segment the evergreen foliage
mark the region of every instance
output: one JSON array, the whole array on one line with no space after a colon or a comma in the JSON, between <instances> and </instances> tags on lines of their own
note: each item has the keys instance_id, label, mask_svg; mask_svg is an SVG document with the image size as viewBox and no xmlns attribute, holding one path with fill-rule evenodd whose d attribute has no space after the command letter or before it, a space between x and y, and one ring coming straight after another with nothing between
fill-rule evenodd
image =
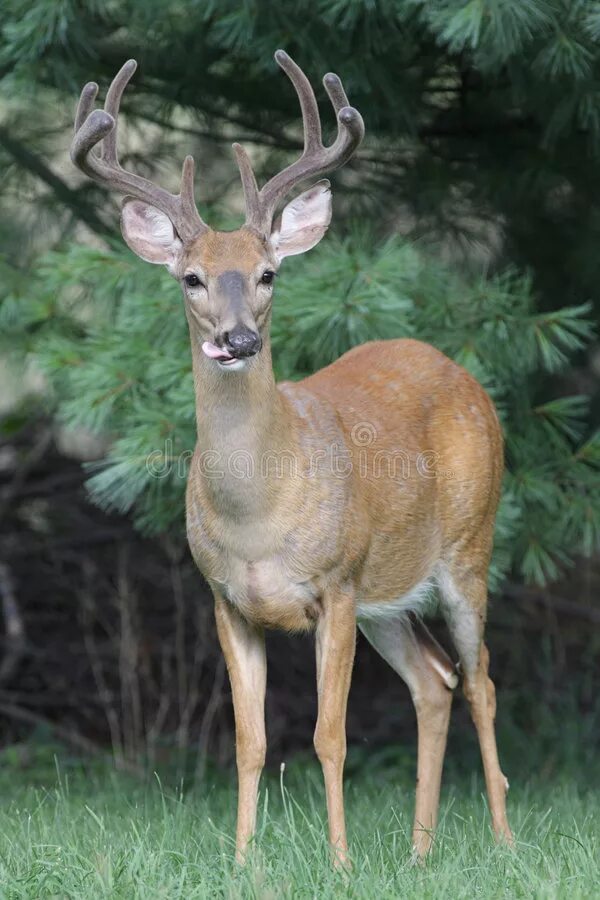
<instances>
[{"instance_id":1,"label":"evergreen foliage","mask_svg":"<svg viewBox=\"0 0 600 900\"><path fill-rule=\"evenodd\" d=\"M468 280L396 237L378 245L362 233L343 240L330 238L308 256L286 262L279 281L274 310L273 347L277 374L292 379L327 364L353 345L372 339L414 336L434 343L477 376L496 401L507 438L507 470L497 532L493 584L512 567L531 580L543 583L578 551L591 552L600 539L600 435L587 435L587 400L577 395L540 402L538 388L546 374L560 372L591 337L588 305L541 313L535 309L530 279L509 271L493 277L474 276ZM57 417L70 427L83 427L112 440L107 460L94 470L88 483L92 497L103 506L133 513L139 526L150 531L184 527L183 497L188 463L195 440L193 385L187 327L178 285L165 272L136 260L127 249L116 245L105 252L78 246L47 256L36 280L8 297L0 309L0 328L15 352L28 353L53 384Z\"/></svg>"},{"instance_id":2,"label":"evergreen foliage","mask_svg":"<svg viewBox=\"0 0 600 900\"><path fill-rule=\"evenodd\" d=\"M123 101L122 159L128 166L173 187L182 155L192 151L199 161L202 214L217 228L239 223L240 184L230 153L221 152L236 138L250 145L259 172L273 174L300 146L296 95L271 59L280 45L300 62L315 83L329 69L340 72L352 102L364 113L368 137L355 162L335 177L337 235L303 259L286 262L278 287L274 324L275 359L279 376L295 378L331 361L350 346L371 338L411 335L430 341L473 371L494 397L505 428L508 465L495 555L495 578L511 569L541 584L580 551L591 553L600 540L600 446L585 397L573 394L571 368L592 345L600 272L597 244L600 186L600 14L597 3L574 0L289 0L126 2L99 4L93 0L5 0L0 28L0 178L7 208L0 216L0 325L7 351L40 367L52 385L55 415L70 426L83 426L112 439L107 464L90 474L90 489L97 502L131 512L148 532L182 525L183 468L177 464L193 447L195 427L188 341L179 290L167 275L134 260L114 237L117 219L114 202L99 187L79 180L66 161L76 94L90 77L105 87L126 57L136 57L141 66ZM152 478L145 461L152 451L169 456L168 475ZM323 104L323 121L333 126L331 111ZM370 222L370 229L352 230L357 220Z\"/></svg>"},{"instance_id":3,"label":"evergreen foliage","mask_svg":"<svg viewBox=\"0 0 600 900\"><path fill-rule=\"evenodd\" d=\"M296 96L272 60L275 47L282 46L301 63L316 84L327 69L342 73L351 101L365 114L368 140L354 165L339 177L346 190L346 203L357 214L365 210L385 234L398 227L424 238L451 241L455 248L485 247L497 261L529 269L545 306L560 307L568 299L595 299L599 268L597 249L600 185L600 18L597 3L584 0L281 0L276 5L268 0L174 0L168 3L134 0L98 5L96 0L4 0L0 36L0 83L4 101L0 134L0 171L9 195L20 201L3 238L23 255L23 228L32 231L35 249L45 236L35 232L40 217L66 231L82 220L97 233L114 227L101 189L85 183L78 187L62 166L77 92L92 77L105 86L126 58L137 57L141 67L124 100L125 118L144 135L144 153L138 140L125 144L126 158L142 167L157 167L175 182L173 162L191 150L200 160L203 209L216 199L237 197L238 185L233 163L219 151L235 138L254 143L264 172L273 172L299 143Z\"/></svg>"}]
</instances>

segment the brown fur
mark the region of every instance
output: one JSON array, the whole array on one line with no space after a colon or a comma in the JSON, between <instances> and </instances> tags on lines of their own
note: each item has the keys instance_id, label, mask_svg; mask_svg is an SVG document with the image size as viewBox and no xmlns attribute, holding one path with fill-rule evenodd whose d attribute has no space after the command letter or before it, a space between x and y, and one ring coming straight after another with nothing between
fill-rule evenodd
<instances>
[{"instance_id":1,"label":"brown fur","mask_svg":"<svg viewBox=\"0 0 600 900\"><path fill-rule=\"evenodd\" d=\"M481 566L487 565L502 468L501 435L493 407L484 391L471 376L432 347L410 340L369 343L347 353L334 364L297 384L284 384L277 390L265 371L271 367L266 354L247 377L242 391L222 377L218 393L234 404L233 419L210 449L219 452L224 460L232 450L244 451L258 475L241 496L238 475L212 481L199 476L200 463L193 464L188 490L190 547L205 575L219 585L250 622L299 631L314 627L318 601L329 581L352 582L356 597L367 603L396 599L424 579L437 559L449 560L467 544ZM244 438L245 426L257 403L269 424L266 433L258 434L256 427ZM210 385L199 384L202 421L210 395ZM431 453L435 469L419 471L419 453ZM255 523L269 512L264 531L257 535ZM274 463L269 472L260 462L270 453ZM396 460L397 479L383 477ZM199 434L198 454L208 452L203 435ZM269 477L280 465L286 477ZM365 429L368 443L360 444L360 428ZM311 454L315 473L309 476ZM259 384L255 402L252 388Z\"/></svg>"},{"instance_id":2,"label":"brown fur","mask_svg":"<svg viewBox=\"0 0 600 900\"><path fill-rule=\"evenodd\" d=\"M183 259L183 270L188 266L193 267L194 262L200 261L203 270L209 278L228 270L238 270L248 275L253 272L263 262L265 255L265 242L249 229L242 228L231 232L219 232L209 229L201 234L185 248Z\"/></svg>"},{"instance_id":3,"label":"brown fur","mask_svg":"<svg viewBox=\"0 0 600 900\"><path fill-rule=\"evenodd\" d=\"M410 619L413 606L434 578L441 593L442 606L462 664L465 690L479 739L494 830L497 837L512 841L505 810L506 781L499 767L494 731L495 697L483 635L487 595L486 582L502 468L502 442L492 403L473 377L433 348L413 340L378 342L355 348L332 365L297 384L275 385L271 362L269 332L272 291L269 274L285 256L309 250L325 233L332 213L328 182L320 182L293 201L286 227L270 229L277 204L300 180L335 169L350 157L362 140L364 127L360 113L349 107L340 80L330 73L323 81L338 116L338 138L327 148L321 143L317 102L304 74L282 50L274 57L296 87L303 113L306 143L302 156L258 190L247 153L235 145L247 205L247 226L229 233L211 231L195 209L191 156L184 163L180 194L173 195L119 167L116 152L116 126L121 95L137 64L128 60L114 79L102 116L91 112L97 87L87 84L80 98L71 153L74 163L94 179L129 195L123 208L122 231L129 246L145 260L166 265L183 286L192 347L198 438L187 489L187 528L191 552L214 592L217 630L229 672L235 712L238 777L237 859L243 862L255 825L258 784L266 749L264 714L266 667L263 627L316 631L318 716L313 742L324 773L330 840L336 864L348 863L343 798L346 708L354 654L357 612L365 618L360 629L409 686L418 721L418 768L413 845L418 858L428 854L435 828L454 674L452 662L423 625ZM239 345L240 332L252 341ZM91 151L101 141L102 154Z\"/></svg>"},{"instance_id":4,"label":"brown fur","mask_svg":"<svg viewBox=\"0 0 600 900\"><path fill-rule=\"evenodd\" d=\"M505 781L498 764L493 727L493 687L487 677L487 659L482 641L486 602L485 586L503 465L501 433L493 405L480 385L466 371L432 347L414 340L381 341L357 347L326 368L298 383L274 384L269 336L271 295L256 281L263 268L274 265L267 246L244 233L203 237L186 257L186 267L197 267L207 278L207 291L199 298L187 297L196 387L198 439L187 490L187 529L192 554L214 591L219 634L230 674L235 706L239 781L237 855L242 862L254 828L258 779L265 753L263 704L266 666L262 629L316 630L319 706L315 746L324 771L331 841L338 865L347 862L342 786L345 711L353 658L357 609L390 607L388 623L361 626L368 638L409 684L418 714L419 762L413 843L420 858L429 852L435 825L452 687L456 682L451 661L422 624L412 628L405 612L392 605L438 573L446 613L465 673L465 686L480 738L495 834L511 841L504 803ZM239 375L218 371L199 349L202 340L222 327L215 291L219 274L234 266L249 280L244 320L251 316L263 339L263 349Z\"/></svg>"}]
</instances>

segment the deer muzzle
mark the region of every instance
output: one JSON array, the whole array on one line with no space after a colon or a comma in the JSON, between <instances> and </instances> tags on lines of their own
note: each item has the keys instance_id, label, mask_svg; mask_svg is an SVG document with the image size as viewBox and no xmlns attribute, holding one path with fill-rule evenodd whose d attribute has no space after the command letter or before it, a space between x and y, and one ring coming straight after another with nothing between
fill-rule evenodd
<instances>
[{"instance_id":1,"label":"deer muzzle","mask_svg":"<svg viewBox=\"0 0 600 900\"><path fill-rule=\"evenodd\" d=\"M238 359L241 359L253 356L260 351L262 344L262 340L259 334L251 329L244 325L237 325L229 332L225 333L224 338L224 343L225 347L231 356Z\"/></svg>"}]
</instances>

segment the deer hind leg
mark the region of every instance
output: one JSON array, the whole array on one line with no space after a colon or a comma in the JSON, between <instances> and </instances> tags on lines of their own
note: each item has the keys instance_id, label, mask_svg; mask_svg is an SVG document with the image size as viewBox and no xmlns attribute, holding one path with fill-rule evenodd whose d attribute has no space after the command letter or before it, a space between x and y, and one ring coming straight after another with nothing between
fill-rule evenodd
<instances>
[{"instance_id":1,"label":"deer hind leg","mask_svg":"<svg viewBox=\"0 0 600 900\"><path fill-rule=\"evenodd\" d=\"M506 815L506 793L508 789L508 781L500 769L495 732L496 697L494 685L488 674L489 654L483 638L487 600L487 587L485 575L477 576L473 573L454 566L454 570L445 570L439 580L442 599L442 607L460 660L463 677L463 688L477 733L481 751L493 829L496 839L513 845L513 838Z\"/></svg>"},{"instance_id":2,"label":"deer hind leg","mask_svg":"<svg viewBox=\"0 0 600 900\"><path fill-rule=\"evenodd\" d=\"M416 711L418 728L418 753L415 813L412 839L414 852L418 858L424 858L430 851L437 820L442 772L452 700L452 691L458 681L453 663L422 622L415 616L402 613L391 618L359 622L360 630L379 653L402 678L409 688Z\"/></svg>"}]
</instances>

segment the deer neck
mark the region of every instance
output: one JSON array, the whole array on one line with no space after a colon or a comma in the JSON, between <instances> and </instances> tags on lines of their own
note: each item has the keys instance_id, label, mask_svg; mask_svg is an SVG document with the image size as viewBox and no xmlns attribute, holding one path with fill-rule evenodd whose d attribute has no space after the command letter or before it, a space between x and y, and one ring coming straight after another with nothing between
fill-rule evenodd
<instances>
[{"instance_id":1,"label":"deer neck","mask_svg":"<svg viewBox=\"0 0 600 900\"><path fill-rule=\"evenodd\" d=\"M272 462L280 456L294 453L293 429L286 403L276 385L272 366L270 341L267 335L261 351L244 372L229 372L216 369L214 361L205 358L200 349L193 353L197 430L196 463L200 465L202 488L217 511L240 520L247 517L255 519L267 514L276 502L283 487L282 480L271 476L275 467Z\"/></svg>"}]
</instances>

